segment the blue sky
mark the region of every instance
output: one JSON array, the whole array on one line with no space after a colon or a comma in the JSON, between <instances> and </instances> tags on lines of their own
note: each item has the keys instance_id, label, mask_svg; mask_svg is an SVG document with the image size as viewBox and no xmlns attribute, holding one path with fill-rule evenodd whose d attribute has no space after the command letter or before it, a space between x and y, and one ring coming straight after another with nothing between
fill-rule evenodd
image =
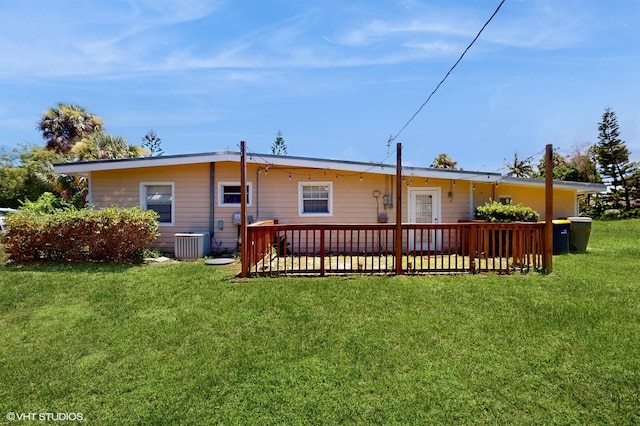
<instances>
[{"instance_id":1,"label":"blue sky","mask_svg":"<svg viewBox=\"0 0 640 426\"><path fill-rule=\"evenodd\" d=\"M155 130L167 155L237 149L240 140L246 140L249 151L268 154L279 129L282 133L290 155L362 161L395 163L395 142L402 142L404 165L427 166L441 151L449 154L464 170L503 171L504 159L541 153L548 142L565 154L575 145L597 141L597 126L607 105L617 113L622 135L635 160L640 160L640 6L639 0L508 0L469 52L415 119L400 133L388 152L387 140L398 133L429 95L497 7L499 0L259 0L249 1L200 0L1 0L0 5L0 145L11 148L21 143L43 143L35 125L43 111L59 102L74 103L103 118L108 132L138 144L149 129Z\"/></svg>"}]
</instances>

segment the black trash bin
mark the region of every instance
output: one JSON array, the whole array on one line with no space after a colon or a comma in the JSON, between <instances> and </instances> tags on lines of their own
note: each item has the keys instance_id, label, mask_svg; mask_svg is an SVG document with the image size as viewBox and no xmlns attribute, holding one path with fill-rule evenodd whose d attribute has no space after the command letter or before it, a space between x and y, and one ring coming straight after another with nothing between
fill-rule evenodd
<instances>
[{"instance_id":1,"label":"black trash bin","mask_svg":"<svg viewBox=\"0 0 640 426\"><path fill-rule=\"evenodd\" d=\"M567 220L553 220L553 254L565 254L569 252L569 237L571 225L571 221Z\"/></svg>"},{"instance_id":2,"label":"black trash bin","mask_svg":"<svg viewBox=\"0 0 640 426\"><path fill-rule=\"evenodd\" d=\"M587 251L587 247L590 236L592 225L592 219L589 217L568 217L569 221L571 222L570 233L570 249L574 252L583 253Z\"/></svg>"}]
</instances>

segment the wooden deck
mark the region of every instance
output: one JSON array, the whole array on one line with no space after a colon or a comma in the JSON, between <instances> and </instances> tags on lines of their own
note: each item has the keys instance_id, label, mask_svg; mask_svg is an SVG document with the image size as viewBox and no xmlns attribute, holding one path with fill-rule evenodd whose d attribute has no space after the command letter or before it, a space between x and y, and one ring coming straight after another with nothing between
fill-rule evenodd
<instances>
[{"instance_id":1,"label":"wooden deck","mask_svg":"<svg viewBox=\"0 0 640 426\"><path fill-rule=\"evenodd\" d=\"M395 274L399 271L404 274L433 274L490 272L499 273L525 272L543 269L544 239L544 223L495 223L471 222L448 224L401 224L401 250L399 254L396 244L397 225L393 224L278 224L272 221L265 221L247 226L248 256L247 266L249 275L310 275L347 274Z\"/></svg>"}]
</instances>

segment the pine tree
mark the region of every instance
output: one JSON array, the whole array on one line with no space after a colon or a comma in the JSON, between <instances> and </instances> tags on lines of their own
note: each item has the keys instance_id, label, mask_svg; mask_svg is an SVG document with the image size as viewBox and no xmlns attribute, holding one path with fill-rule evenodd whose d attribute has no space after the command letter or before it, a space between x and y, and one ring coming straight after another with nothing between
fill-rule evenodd
<instances>
[{"instance_id":1,"label":"pine tree","mask_svg":"<svg viewBox=\"0 0 640 426\"><path fill-rule=\"evenodd\" d=\"M629 151L625 143L620 137L619 127L616 115L611 108L607 107L603 114L602 121L598 126L599 134L598 141L596 145L596 155L602 176L609 179L608 183L612 186L614 193L614 198L621 190L624 197L626 208L630 208L631 204L630 195L632 177L635 172L635 164L629 161Z\"/></svg>"},{"instance_id":2,"label":"pine tree","mask_svg":"<svg viewBox=\"0 0 640 426\"><path fill-rule=\"evenodd\" d=\"M146 148L151 152L151 156L161 156L165 153L161 147L161 140L153 129L150 129L147 133L142 139L142 146Z\"/></svg>"},{"instance_id":3,"label":"pine tree","mask_svg":"<svg viewBox=\"0 0 640 426\"><path fill-rule=\"evenodd\" d=\"M287 147L281 131L279 130L276 136L276 138L274 142L271 147L272 154L277 155L287 155Z\"/></svg>"}]
</instances>

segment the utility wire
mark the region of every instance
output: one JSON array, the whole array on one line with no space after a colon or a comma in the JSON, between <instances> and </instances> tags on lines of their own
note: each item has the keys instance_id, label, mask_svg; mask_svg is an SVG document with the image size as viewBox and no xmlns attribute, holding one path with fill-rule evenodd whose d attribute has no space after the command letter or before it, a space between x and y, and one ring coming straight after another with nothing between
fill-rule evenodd
<instances>
[{"instance_id":1,"label":"utility wire","mask_svg":"<svg viewBox=\"0 0 640 426\"><path fill-rule=\"evenodd\" d=\"M388 145L390 145L405 129L414 119L421 111L425 105L426 105L455 68L461 61L467 52L477 40L480 36L483 31L496 15L506 0L502 0L496 9L488 20L484 24L473 40L471 42L466 48L458 59L454 64L449 70L444 77L430 94L426 100L400 130L395 136L389 138Z\"/></svg>"}]
</instances>

